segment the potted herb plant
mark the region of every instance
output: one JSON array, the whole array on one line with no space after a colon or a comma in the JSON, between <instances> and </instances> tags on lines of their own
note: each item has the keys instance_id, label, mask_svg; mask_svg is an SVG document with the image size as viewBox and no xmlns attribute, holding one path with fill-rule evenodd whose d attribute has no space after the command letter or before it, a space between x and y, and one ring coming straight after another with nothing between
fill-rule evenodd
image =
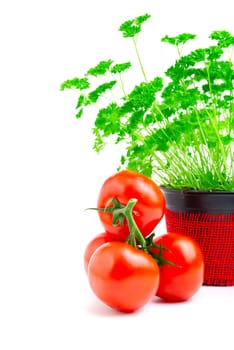
<instances>
[{"instance_id":1,"label":"potted herb plant","mask_svg":"<svg viewBox=\"0 0 234 350\"><path fill-rule=\"evenodd\" d=\"M142 73L143 79L128 92L125 86L126 78L131 81L130 73L133 68L130 62L117 63L112 60L102 61L85 73L83 77L64 81L61 85L61 90L72 89L78 93L76 118L80 118L91 105L97 106L97 112L94 116L94 150L99 153L110 139L121 146L123 151L118 168L128 168L144 174L154 179L161 187L165 195L167 206L165 217L168 231L177 231L193 236L200 244L204 254L206 266L204 285L234 285L234 85L234 72L232 56L234 49L234 37L227 31L214 31L210 34L208 46L191 50L189 53L183 54L184 45L189 41L196 39L196 35L185 33L173 37L165 36L161 41L173 45L178 53L174 63L167 69L162 77L157 76L148 81L140 55L137 40L143 24L151 16L146 14L123 23L119 29L124 37L132 41Z\"/></svg>"}]
</instances>

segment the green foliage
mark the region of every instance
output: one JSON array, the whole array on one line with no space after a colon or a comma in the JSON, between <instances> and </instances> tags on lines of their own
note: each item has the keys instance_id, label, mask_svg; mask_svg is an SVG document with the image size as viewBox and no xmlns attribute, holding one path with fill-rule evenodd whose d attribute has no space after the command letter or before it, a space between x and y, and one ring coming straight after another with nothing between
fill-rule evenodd
<instances>
[{"instance_id":1,"label":"green foliage","mask_svg":"<svg viewBox=\"0 0 234 350\"><path fill-rule=\"evenodd\" d=\"M137 17L131 20L126 21L123 23L121 25L119 29L122 33L124 38L132 38L136 36L137 34L141 32L141 27L143 23L151 17L149 14L145 14L145 15Z\"/></svg>"},{"instance_id":2,"label":"green foliage","mask_svg":"<svg viewBox=\"0 0 234 350\"><path fill-rule=\"evenodd\" d=\"M123 23L119 29L122 33L124 38L132 38L142 73L144 79L127 92L124 85L125 71L133 68L130 62L116 63L112 60L101 61L94 68L90 68L83 78L75 78L61 83L61 90L70 89L77 91L79 95L76 107L77 111L76 117L80 118L88 106L95 104L98 108L93 128L94 140L94 151L99 152L103 149L110 139L117 144L124 145L124 152L120 157L119 169L126 168L141 172L148 176L153 177L160 185L173 188L185 188L207 190L234 190L234 70L232 56L234 49L234 38L228 31L213 31L209 37L211 42L209 46L195 49L185 55L182 54L183 47L188 41L197 38L194 34L184 33L174 37L164 36L161 41L174 46L178 55L175 63L166 70L164 77L156 77L148 82L140 57L136 39L141 31L143 23L151 17L146 14ZM101 79L101 84L96 83Z\"/></svg>"},{"instance_id":3,"label":"green foliage","mask_svg":"<svg viewBox=\"0 0 234 350\"><path fill-rule=\"evenodd\" d=\"M121 73L127 69L129 69L131 67L131 63L130 62L126 62L126 63L119 64L115 64L111 69L111 72L114 73Z\"/></svg>"},{"instance_id":4,"label":"green foliage","mask_svg":"<svg viewBox=\"0 0 234 350\"><path fill-rule=\"evenodd\" d=\"M96 77L100 75L105 75L105 74L109 69L111 65L113 62L112 60L109 60L105 61L101 61L94 67L89 69L87 73L85 74L88 75L94 76Z\"/></svg>"},{"instance_id":5,"label":"green foliage","mask_svg":"<svg viewBox=\"0 0 234 350\"><path fill-rule=\"evenodd\" d=\"M183 33L175 37L170 37L167 35L163 38L161 40L162 42L166 42L171 44L177 46L180 44L185 44L188 40L195 39L196 37L196 35L191 34L187 33Z\"/></svg>"},{"instance_id":6,"label":"green foliage","mask_svg":"<svg viewBox=\"0 0 234 350\"><path fill-rule=\"evenodd\" d=\"M89 88L90 85L87 78L80 78L82 79L76 78L71 79L73 80L67 80L61 84L60 89L62 90L69 89L73 89L84 90L88 88Z\"/></svg>"},{"instance_id":7,"label":"green foliage","mask_svg":"<svg viewBox=\"0 0 234 350\"><path fill-rule=\"evenodd\" d=\"M100 96L108 90L111 90L112 88L116 83L115 79L114 81L109 81L111 82L104 83L100 85L94 90L90 92L89 92L88 96L90 103L96 103Z\"/></svg>"},{"instance_id":8,"label":"green foliage","mask_svg":"<svg viewBox=\"0 0 234 350\"><path fill-rule=\"evenodd\" d=\"M218 45L223 48L226 48L234 45L234 38L229 32L225 31L213 31L209 37L214 40L216 40L218 41Z\"/></svg>"}]
</instances>

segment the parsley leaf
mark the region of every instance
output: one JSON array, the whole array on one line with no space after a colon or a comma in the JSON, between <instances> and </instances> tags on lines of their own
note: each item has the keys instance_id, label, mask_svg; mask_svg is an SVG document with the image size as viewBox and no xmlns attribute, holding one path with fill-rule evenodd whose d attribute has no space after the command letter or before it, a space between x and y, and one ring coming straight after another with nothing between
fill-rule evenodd
<instances>
[{"instance_id":1,"label":"parsley leaf","mask_svg":"<svg viewBox=\"0 0 234 350\"><path fill-rule=\"evenodd\" d=\"M94 67L89 69L86 74L87 75L95 76L96 77L100 75L105 75L105 74L109 69L111 65L113 62L112 60L108 60L106 61L101 61Z\"/></svg>"},{"instance_id":2,"label":"parsley leaf","mask_svg":"<svg viewBox=\"0 0 234 350\"><path fill-rule=\"evenodd\" d=\"M70 89L74 88L76 89L83 90L89 88L90 85L88 79L86 78L81 78L81 79L76 77L71 80L67 80L60 85L60 89L62 90L66 89Z\"/></svg>"},{"instance_id":3,"label":"parsley leaf","mask_svg":"<svg viewBox=\"0 0 234 350\"><path fill-rule=\"evenodd\" d=\"M121 25L119 29L122 32L123 36L123 37L127 38L131 37L132 38L141 32L141 27L143 23L151 17L149 14L145 14L145 15L137 17L131 20L126 21L123 23Z\"/></svg>"},{"instance_id":4,"label":"parsley leaf","mask_svg":"<svg viewBox=\"0 0 234 350\"><path fill-rule=\"evenodd\" d=\"M129 69L131 67L131 63L129 62L125 62L127 63L116 64L111 68L111 72L114 73L121 73L127 69Z\"/></svg>"}]
</instances>

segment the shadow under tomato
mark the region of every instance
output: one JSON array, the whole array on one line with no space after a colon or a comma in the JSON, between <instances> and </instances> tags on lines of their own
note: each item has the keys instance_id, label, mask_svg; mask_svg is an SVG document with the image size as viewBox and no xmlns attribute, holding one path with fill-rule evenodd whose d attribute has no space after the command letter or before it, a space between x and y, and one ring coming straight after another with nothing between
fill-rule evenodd
<instances>
[{"instance_id":1,"label":"shadow under tomato","mask_svg":"<svg viewBox=\"0 0 234 350\"><path fill-rule=\"evenodd\" d=\"M143 307L140 309L130 312L123 312L110 307L107 305L103 303L102 303L98 300L93 300L88 303L85 308L87 312L88 313L93 316L104 317L135 317L135 315L144 312L144 307Z\"/></svg>"},{"instance_id":2,"label":"shadow under tomato","mask_svg":"<svg viewBox=\"0 0 234 350\"><path fill-rule=\"evenodd\" d=\"M178 305L190 303L193 301L193 298L187 299L189 300L173 301L165 300L161 298L157 297L156 297L151 300L151 303L156 304L163 304L174 305Z\"/></svg>"}]
</instances>

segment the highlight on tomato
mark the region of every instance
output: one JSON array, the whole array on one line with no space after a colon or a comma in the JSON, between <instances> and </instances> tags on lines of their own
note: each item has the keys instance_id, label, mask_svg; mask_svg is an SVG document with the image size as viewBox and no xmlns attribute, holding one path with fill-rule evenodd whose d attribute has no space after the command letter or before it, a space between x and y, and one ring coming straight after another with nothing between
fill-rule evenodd
<instances>
[{"instance_id":1,"label":"highlight on tomato","mask_svg":"<svg viewBox=\"0 0 234 350\"><path fill-rule=\"evenodd\" d=\"M112 308L122 312L133 312L144 306L154 296L159 284L159 266L151 256L143 251L135 248L127 243L114 241L102 244L91 256L88 266L88 277L91 288L96 296L105 304Z\"/></svg>"},{"instance_id":2,"label":"highlight on tomato","mask_svg":"<svg viewBox=\"0 0 234 350\"><path fill-rule=\"evenodd\" d=\"M173 302L189 300L199 289L202 286L204 278L204 256L198 244L190 237L186 235L177 233L167 233L154 239L155 244L165 248L160 251L161 258L173 263L171 264L164 263L160 264L160 281L159 286L155 294L164 300ZM154 247L152 252L159 253L159 249Z\"/></svg>"},{"instance_id":3,"label":"highlight on tomato","mask_svg":"<svg viewBox=\"0 0 234 350\"><path fill-rule=\"evenodd\" d=\"M134 208L133 216L136 224L144 237L150 234L156 227L163 217L165 210L165 199L162 191L158 185L150 178L142 174L128 170L123 170L118 172L106 179L102 186L98 197L97 206L99 208L103 208L103 210L98 210L99 217L103 226L106 231L116 236L116 239L124 241L129 234L129 229L127 221L124 214L124 206L126 206L129 200L135 198L137 202Z\"/></svg>"}]
</instances>

